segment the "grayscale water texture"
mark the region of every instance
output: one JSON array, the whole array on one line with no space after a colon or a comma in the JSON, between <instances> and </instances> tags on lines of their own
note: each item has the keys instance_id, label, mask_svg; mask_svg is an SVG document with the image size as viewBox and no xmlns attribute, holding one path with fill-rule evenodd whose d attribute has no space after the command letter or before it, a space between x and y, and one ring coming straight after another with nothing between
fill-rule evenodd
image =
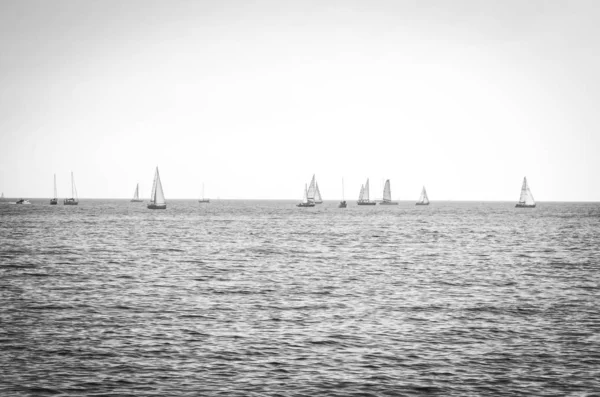
<instances>
[{"instance_id":1,"label":"grayscale water texture","mask_svg":"<svg viewBox=\"0 0 600 397\"><path fill-rule=\"evenodd\" d=\"M600 394L600 203L539 203L536 209L514 209L514 203L435 203L421 208L407 201L392 207L359 207L352 201L347 209L338 209L335 201L312 208L296 208L291 201L216 201L203 205L191 200L169 201L167 211L148 211L143 203L114 200L81 200L77 207L53 206L36 199L31 206L0 204L0 396L50 395L231 396L360 396L427 395L460 396L501 395L587 396Z\"/></svg>"}]
</instances>

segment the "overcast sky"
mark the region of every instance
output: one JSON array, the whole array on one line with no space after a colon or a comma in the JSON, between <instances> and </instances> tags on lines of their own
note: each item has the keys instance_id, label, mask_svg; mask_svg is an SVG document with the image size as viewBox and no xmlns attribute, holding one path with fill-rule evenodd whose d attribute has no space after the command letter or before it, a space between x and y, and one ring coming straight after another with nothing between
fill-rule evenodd
<instances>
[{"instance_id":1,"label":"overcast sky","mask_svg":"<svg viewBox=\"0 0 600 397\"><path fill-rule=\"evenodd\" d=\"M590 1L278 1L4 1L0 3L0 190L8 197L51 197L53 173L57 175L59 197L70 195L70 171L74 172L80 198L130 198L139 181L142 198L149 197L155 165L159 166L165 194L168 198L199 198L204 181L207 198L302 198L304 186L315 173L324 199L340 199L344 177L346 198L354 201L367 177L371 180L371 197L381 197L382 180L390 178L393 199L416 200L424 184L431 200L518 200L523 176L527 175L535 200L600 200L600 23L600 2Z\"/></svg>"}]
</instances>

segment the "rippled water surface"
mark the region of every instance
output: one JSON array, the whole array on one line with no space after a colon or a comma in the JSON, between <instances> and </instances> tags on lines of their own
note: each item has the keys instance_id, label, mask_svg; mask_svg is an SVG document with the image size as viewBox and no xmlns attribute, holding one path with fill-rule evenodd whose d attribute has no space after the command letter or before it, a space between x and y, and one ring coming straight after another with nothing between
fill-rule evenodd
<instances>
[{"instance_id":1,"label":"rippled water surface","mask_svg":"<svg viewBox=\"0 0 600 397\"><path fill-rule=\"evenodd\" d=\"M405 202L396 207L359 207L352 203L344 211L331 201L315 208L296 208L291 201L220 201L202 205L194 201L171 201L166 211L148 211L143 202L82 200L78 207L52 206L34 200L32 206L0 205L0 395L284 396L493 395L597 395L600 391L600 203L540 203L536 209L515 209L513 203L435 203L425 208Z\"/></svg>"}]
</instances>

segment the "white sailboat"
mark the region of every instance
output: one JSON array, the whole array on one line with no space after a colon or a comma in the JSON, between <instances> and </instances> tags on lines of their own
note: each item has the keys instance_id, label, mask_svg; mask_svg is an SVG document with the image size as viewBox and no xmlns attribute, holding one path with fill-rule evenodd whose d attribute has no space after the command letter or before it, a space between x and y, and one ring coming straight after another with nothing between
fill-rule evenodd
<instances>
[{"instance_id":1,"label":"white sailboat","mask_svg":"<svg viewBox=\"0 0 600 397\"><path fill-rule=\"evenodd\" d=\"M159 174L158 166L156 168L151 195L150 204L146 205L148 209L166 209L167 206Z\"/></svg>"},{"instance_id":2,"label":"white sailboat","mask_svg":"<svg viewBox=\"0 0 600 397\"><path fill-rule=\"evenodd\" d=\"M310 184L311 185L309 185L307 194L308 196L308 200L311 201L316 204L321 204L323 201L318 187L318 183L316 181L314 173Z\"/></svg>"},{"instance_id":3,"label":"white sailboat","mask_svg":"<svg viewBox=\"0 0 600 397\"><path fill-rule=\"evenodd\" d=\"M370 201L369 196L369 180L368 178L365 185L361 185L361 189L358 201L357 202L358 205L374 205L377 203L373 201Z\"/></svg>"},{"instance_id":4,"label":"white sailboat","mask_svg":"<svg viewBox=\"0 0 600 397\"><path fill-rule=\"evenodd\" d=\"M524 177L519 201L516 205L517 208L535 208L536 205L533 197L529 188L526 177Z\"/></svg>"},{"instance_id":5,"label":"white sailboat","mask_svg":"<svg viewBox=\"0 0 600 397\"><path fill-rule=\"evenodd\" d=\"M129 201L134 202L142 202L144 201L139 198L139 184L140 183L136 184L136 187L133 198Z\"/></svg>"},{"instance_id":6,"label":"white sailboat","mask_svg":"<svg viewBox=\"0 0 600 397\"><path fill-rule=\"evenodd\" d=\"M344 181L342 177L342 202L341 200L337 208L346 208L347 206L347 204L344 197Z\"/></svg>"},{"instance_id":7,"label":"white sailboat","mask_svg":"<svg viewBox=\"0 0 600 397\"><path fill-rule=\"evenodd\" d=\"M204 182L202 185L202 198L199 200L197 201L200 203L209 203L210 201L210 199L204 197Z\"/></svg>"},{"instance_id":8,"label":"white sailboat","mask_svg":"<svg viewBox=\"0 0 600 397\"><path fill-rule=\"evenodd\" d=\"M416 203L416 205L429 205L430 202L429 201L425 187L423 185L422 191L418 200Z\"/></svg>"},{"instance_id":9,"label":"white sailboat","mask_svg":"<svg viewBox=\"0 0 600 397\"><path fill-rule=\"evenodd\" d=\"M310 200L308 196L308 190L306 185L305 183L305 187L302 201L295 206L300 207L314 207L315 205L314 201Z\"/></svg>"},{"instance_id":10,"label":"white sailboat","mask_svg":"<svg viewBox=\"0 0 600 397\"><path fill-rule=\"evenodd\" d=\"M78 197L73 175L73 172L71 172L72 190L72 197L70 198L64 199L63 203L65 204L63 205L78 205Z\"/></svg>"},{"instance_id":11,"label":"white sailboat","mask_svg":"<svg viewBox=\"0 0 600 397\"><path fill-rule=\"evenodd\" d=\"M57 196L56 179L56 175L54 173L54 193L53 197L50 201L50 205L57 205L58 201Z\"/></svg>"},{"instance_id":12,"label":"white sailboat","mask_svg":"<svg viewBox=\"0 0 600 397\"><path fill-rule=\"evenodd\" d=\"M0 197L0 202L4 202L5 200L4 194L3 191Z\"/></svg>"},{"instance_id":13,"label":"white sailboat","mask_svg":"<svg viewBox=\"0 0 600 397\"><path fill-rule=\"evenodd\" d=\"M385 183L384 189L383 192L383 200L378 204L383 205L398 205L398 202L392 201L391 198L391 194L390 181L388 178Z\"/></svg>"}]
</instances>

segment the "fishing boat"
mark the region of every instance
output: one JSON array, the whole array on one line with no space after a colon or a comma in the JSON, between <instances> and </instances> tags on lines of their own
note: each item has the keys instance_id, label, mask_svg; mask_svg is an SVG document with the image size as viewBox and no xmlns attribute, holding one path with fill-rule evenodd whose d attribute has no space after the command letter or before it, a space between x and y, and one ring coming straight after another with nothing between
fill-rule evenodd
<instances>
[{"instance_id":1,"label":"fishing boat","mask_svg":"<svg viewBox=\"0 0 600 397\"><path fill-rule=\"evenodd\" d=\"M129 201L132 202L143 202L143 200L139 199L139 184L140 183L136 184L136 187L133 198Z\"/></svg>"},{"instance_id":2,"label":"fishing boat","mask_svg":"<svg viewBox=\"0 0 600 397\"><path fill-rule=\"evenodd\" d=\"M72 197L70 198L64 199L63 204L66 205L78 205L78 197L73 175L73 172L71 172L72 190Z\"/></svg>"},{"instance_id":3,"label":"fishing boat","mask_svg":"<svg viewBox=\"0 0 600 397\"><path fill-rule=\"evenodd\" d=\"M378 204L383 205L398 205L398 202L394 201L391 200L391 194L390 181L391 180L387 179L384 186L383 194L383 198L381 202Z\"/></svg>"},{"instance_id":4,"label":"fishing boat","mask_svg":"<svg viewBox=\"0 0 600 397\"><path fill-rule=\"evenodd\" d=\"M210 199L204 197L204 182L202 185L202 198L197 201L200 203L210 203Z\"/></svg>"},{"instance_id":5,"label":"fishing boat","mask_svg":"<svg viewBox=\"0 0 600 397\"><path fill-rule=\"evenodd\" d=\"M50 205L57 205L58 201L57 196L56 179L56 175L54 173L54 193L53 197L55 197L50 200Z\"/></svg>"},{"instance_id":6,"label":"fishing boat","mask_svg":"<svg viewBox=\"0 0 600 397\"><path fill-rule=\"evenodd\" d=\"M358 205L376 205L376 202L372 201L370 201L369 196L369 180L368 178L365 185L361 185L361 188L358 201L357 202Z\"/></svg>"},{"instance_id":7,"label":"fishing boat","mask_svg":"<svg viewBox=\"0 0 600 397\"><path fill-rule=\"evenodd\" d=\"M429 201L425 187L423 185L422 191L418 200L416 203L416 205L429 205L430 202Z\"/></svg>"},{"instance_id":8,"label":"fishing boat","mask_svg":"<svg viewBox=\"0 0 600 397\"><path fill-rule=\"evenodd\" d=\"M536 205L533 197L529 188L526 177L524 177L519 201L516 205L516 208L535 208Z\"/></svg>"},{"instance_id":9,"label":"fishing boat","mask_svg":"<svg viewBox=\"0 0 600 397\"><path fill-rule=\"evenodd\" d=\"M26 205L28 205L32 203L29 200L25 199L21 199L17 201L16 200L15 204Z\"/></svg>"},{"instance_id":10,"label":"fishing boat","mask_svg":"<svg viewBox=\"0 0 600 397\"><path fill-rule=\"evenodd\" d=\"M148 209L166 209L167 207L161 182L158 167L156 168L151 195L150 204L146 205Z\"/></svg>"},{"instance_id":11,"label":"fishing boat","mask_svg":"<svg viewBox=\"0 0 600 397\"><path fill-rule=\"evenodd\" d=\"M313 202L315 204L320 204L323 202L320 191L319 190L318 184L316 181L314 173L310 184L311 185L309 185L307 194L308 196L308 200Z\"/></svg>"},{"instance_id":12,"label":"fishing boat","mask_svg":"<svg viewBox=\"0 0 600 397\"><path fill-rule=\"evenodd\" d=\"M315 205L314 201L309 199L308 196L308 190L306 184L305 185L305 186L303 198L301 202L296 205L298 207L314 207Z\"/></svg>"},{"instance_id":13,"label":"fishing boat","mask_svg":"<svg viewBox=\"0 0 600 397\"><path fill-rule=\"evenodd\" d=\"M341 200L337 208L346 208L347 206L347 202L345 201L344 194L344 182L342 177L342 202Z\"/></svg>"}]
</instances>

